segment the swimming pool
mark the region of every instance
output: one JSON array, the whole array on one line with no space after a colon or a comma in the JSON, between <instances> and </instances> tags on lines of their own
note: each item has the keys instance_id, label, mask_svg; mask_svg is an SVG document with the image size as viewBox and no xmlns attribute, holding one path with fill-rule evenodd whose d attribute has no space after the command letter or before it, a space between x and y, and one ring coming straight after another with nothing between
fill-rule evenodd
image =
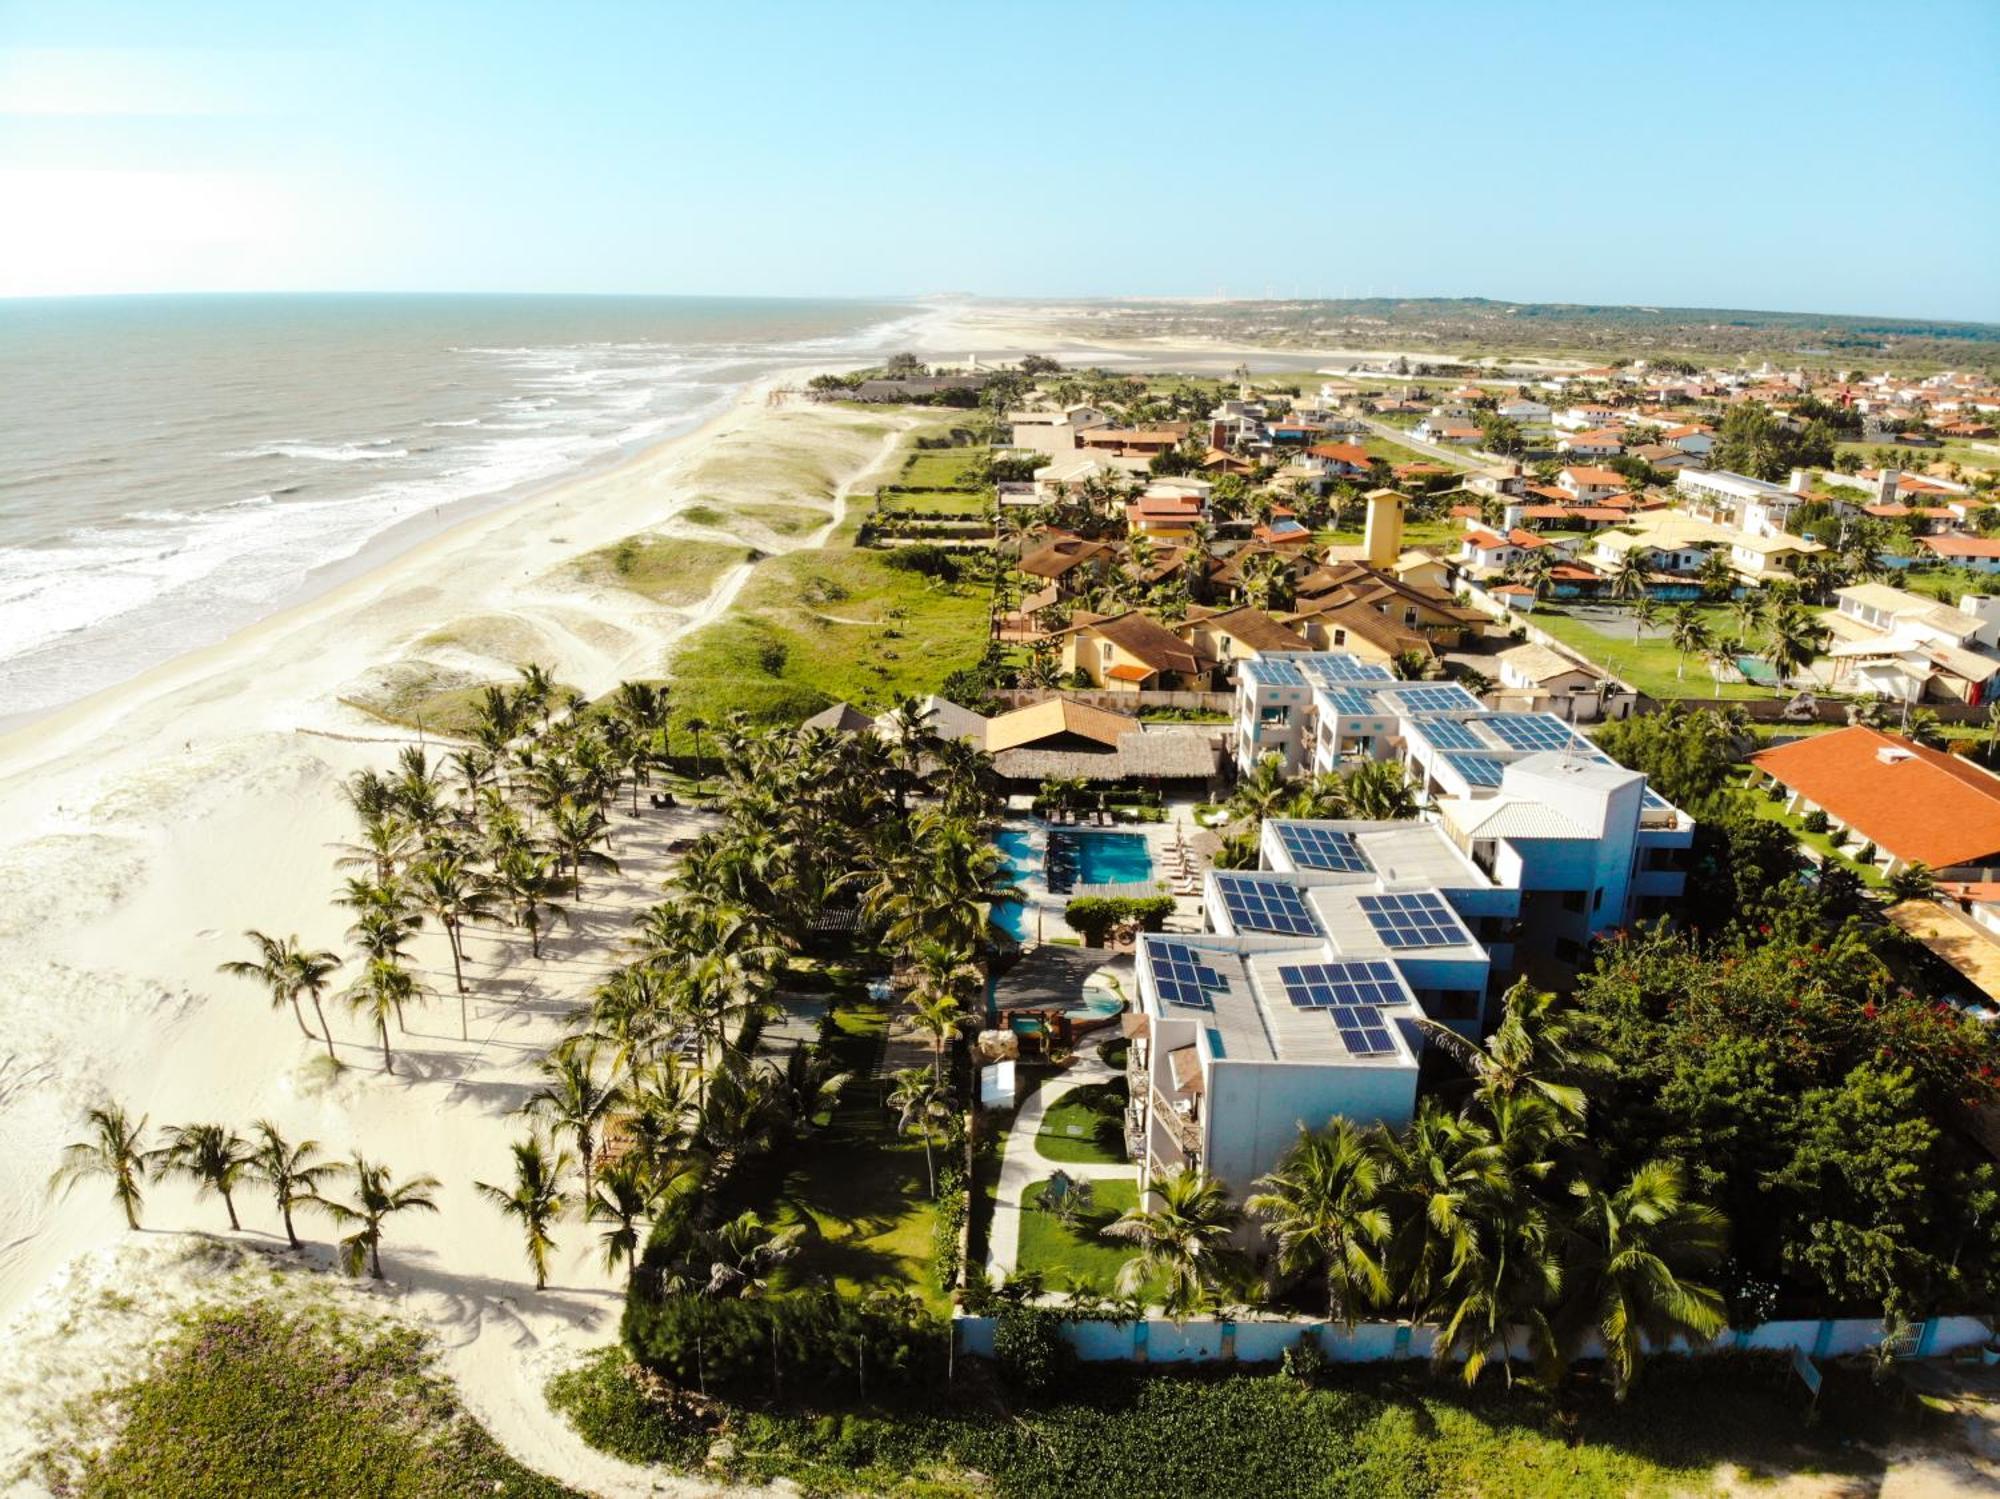
<instances>
[{"instance_id":1,"label":"swimming pool","mask_svg":"<svg viewBox=\"0 0 2000 1499\"><path fill-rule=\"evenodd\" d=\"M1153 879L1153 869L1147 842L1141 834L1074 829L1051 830L1046 875L1049 890L1063 893L1079 885L1147 883Z\"/></svg>"},{"instance_id":2,"label":"swimming pool","mask_svg":"<svg viewBox=\"0 0 2000 1499\"><path fill-rule=\"evenodd\" d=\"M995 837L995 845L1006 858L1011 882L1025 888L1033 863L1033 838L1029 832L1022 830L1003 830ZM1025 905L1018 902L999 902L992 907L991 916L992 922L1018 942L1025 941L1028 930Z\"/></svg>"}]
</instances>

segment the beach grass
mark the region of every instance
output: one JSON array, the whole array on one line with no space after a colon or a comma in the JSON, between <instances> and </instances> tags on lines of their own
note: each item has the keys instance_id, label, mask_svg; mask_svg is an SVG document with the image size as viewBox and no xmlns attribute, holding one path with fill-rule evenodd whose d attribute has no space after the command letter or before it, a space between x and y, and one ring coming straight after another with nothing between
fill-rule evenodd
<instances>
[{"instance_id":1,"label":"beach grass","mask_svg":"<svg viewBox=\"0 0 2000 1499\"><path fill-rule=\"evenodd\" d=\"M91 1499L143 1494L156 1499L200 1499L219 1494L307 1494L337 1499L472 1493L552 1499L576 1492L517 1464L466 1412L435 1366L430 1342L415 1328L339 1314L329 1307L289 1307L271 1298L208 1306L190 1312L133 1379L68 1409L64 1427L36 1465L51 1491Z\"/></svg>"},{"instance_id":2,"label":"beach grass","mask_svg":"<svg viewBox=\"0 0 2000 1499\"><path fill-rule=\"evenodd\" d=\"M825 525L829 517L825 509L798 505L776 504L746 504L735 507L733 517L748 521L779 537L790 538L808 534ZM731 517L724 517L713 523L720 529L731 529Z\"/></svg>"},{"instance_id":3,"label":"beach grass","mask_svg":"<svg viewBox=\"0 0 2000 1499\"><path fill-rule=\"evenodd\" d=\"M686 607L704 600L728 570L759 555L743 545L642 533L576 559L573 574L592 584L625 588L668 607Z\"/></svg>"}]
</instances>

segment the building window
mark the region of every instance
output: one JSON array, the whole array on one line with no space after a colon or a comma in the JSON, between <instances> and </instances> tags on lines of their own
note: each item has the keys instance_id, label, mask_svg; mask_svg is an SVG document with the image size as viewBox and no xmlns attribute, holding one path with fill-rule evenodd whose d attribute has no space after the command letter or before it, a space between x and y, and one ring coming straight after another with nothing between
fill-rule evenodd
<instances>
[{"instance_id":1,"label":"building window","mask_svg":"<svg viewBox=\"0 0 2000 1499\"><path fill-rule=\"evenodd\" d=\"M1108 662L1112 660L1114 652L1114 646L1109 642L1103 642L1101 645L1101 660Z\"/></svg>"},{"instance_id":2,"label":"building window","mask_svg":"<svg viewBox=\"0 0 2000 1499\"><path fill-rule=\"evenodd\" d=\"M1582 912L1584 908L1584 895L1582 891L1562 892L1561 901L1564 910L1572 912Z\"/></svg>"},{"instance_id":3,"label":"building window","mask_svg":"<svg viewBox=\"0 0 2000 1499\"><path fill-rule=\"evenodd\" d=\"M1604 891L1601 887L1593 890L1592 903L1592 911L1596 912L1602 909Z\"/></svg>"},{"instance_id":4,"label":"building window","mask_svg":"<svg viewBox=\"0 0 2000 1499\"><path fill-rule=\"evenodd\" d=\"M1333 644L1337 646L1346 644L1347 633L1344 628L1336 628L1333 633Z\"/></svg>"},{"instance_id":5,"label":"building window","mask_svg":"<svg viewBox=\"0 0 2000 1499\"><path fill-rule=\"evenodd\" d=\"M1284 726L1289 724L1289 707L1282 705L1264 707L1260 713L1260 723L1266 726Z\"/></svg>"}]
</instances>

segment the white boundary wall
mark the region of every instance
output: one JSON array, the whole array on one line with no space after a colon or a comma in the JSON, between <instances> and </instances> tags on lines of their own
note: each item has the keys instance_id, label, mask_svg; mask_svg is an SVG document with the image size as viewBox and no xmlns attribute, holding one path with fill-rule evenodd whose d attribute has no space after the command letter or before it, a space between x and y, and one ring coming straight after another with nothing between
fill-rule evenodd
<instances>
[{"instance_id":1,"label":"white boundary wall","mask_svg":"<svg viewBox=\"0 0 2000 1499\"><path fill-rule=\"evenodd\" d=\"M1434 1326L1366 1321L1349 1330L1337 1324L1300 1321L1191 1319L1184 1323L1152 1319L1129 1323L1080 1319L1063 1324L1063 1334L1082 1361L1153 1363L1212 1362L1273 1363L1308 1334L1316 1336L1327 1357L1336 1362L1363 1363L1429 1359L1437 1336ZM1747 1350L1777 1352L1798 1351L1817 1358L1855 1354L1880 1345L1885 1335L1883 1323L1869 1318L1840 1319L1773 1321L1748 1330L1724 1332L1710 1344L1688 1348L1695 1353ZM1985 1321L1974 1317L1937 1317L1916 1326L1908 1357L1938 1356L1987 1343L1995 1336ZM995 1318L962 1316L953 1320L958 1353L991 1357ZM1510 1339L1515 1357L1525 1357L1525 1341ZM1586 1359L1602 1353L1594 1340L1581 1353Z\"/></svg>"}]
</instances>

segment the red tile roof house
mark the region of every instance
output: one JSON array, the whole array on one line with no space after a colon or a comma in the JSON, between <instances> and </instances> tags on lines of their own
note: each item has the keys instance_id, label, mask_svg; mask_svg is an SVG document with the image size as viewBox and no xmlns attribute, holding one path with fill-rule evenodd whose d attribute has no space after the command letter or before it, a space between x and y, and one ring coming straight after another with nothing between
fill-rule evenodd
<instances>
[{"instance_id":1,"label":"red tile roof house","mask_svg":"<svg viewBox=\"0 0 2000 1499\"><path fill-rule=\"evenodd\" d=\"M1948 564L1986 573L2000 572L2000 539L1958 534L1925 536L1918 543Z\"/></svg>"},{"instance_id":2,"label":"red tile roof house","mask_svg":"<svg viewBox=\"0 0 2000 1499\"><path fill-rule=\"evenodd\" d=\"M1856 726L1766 750L1752 757L1753 768L1790 791L1786 809L1797 814L1817 808L1854 838L1875 843L1879 861L1890 871L1921 861L1939 875L1960 879L1990 879L2000 872L2000 779L1965 760L1865 726Z\"/></svg>"}]
</instances>

